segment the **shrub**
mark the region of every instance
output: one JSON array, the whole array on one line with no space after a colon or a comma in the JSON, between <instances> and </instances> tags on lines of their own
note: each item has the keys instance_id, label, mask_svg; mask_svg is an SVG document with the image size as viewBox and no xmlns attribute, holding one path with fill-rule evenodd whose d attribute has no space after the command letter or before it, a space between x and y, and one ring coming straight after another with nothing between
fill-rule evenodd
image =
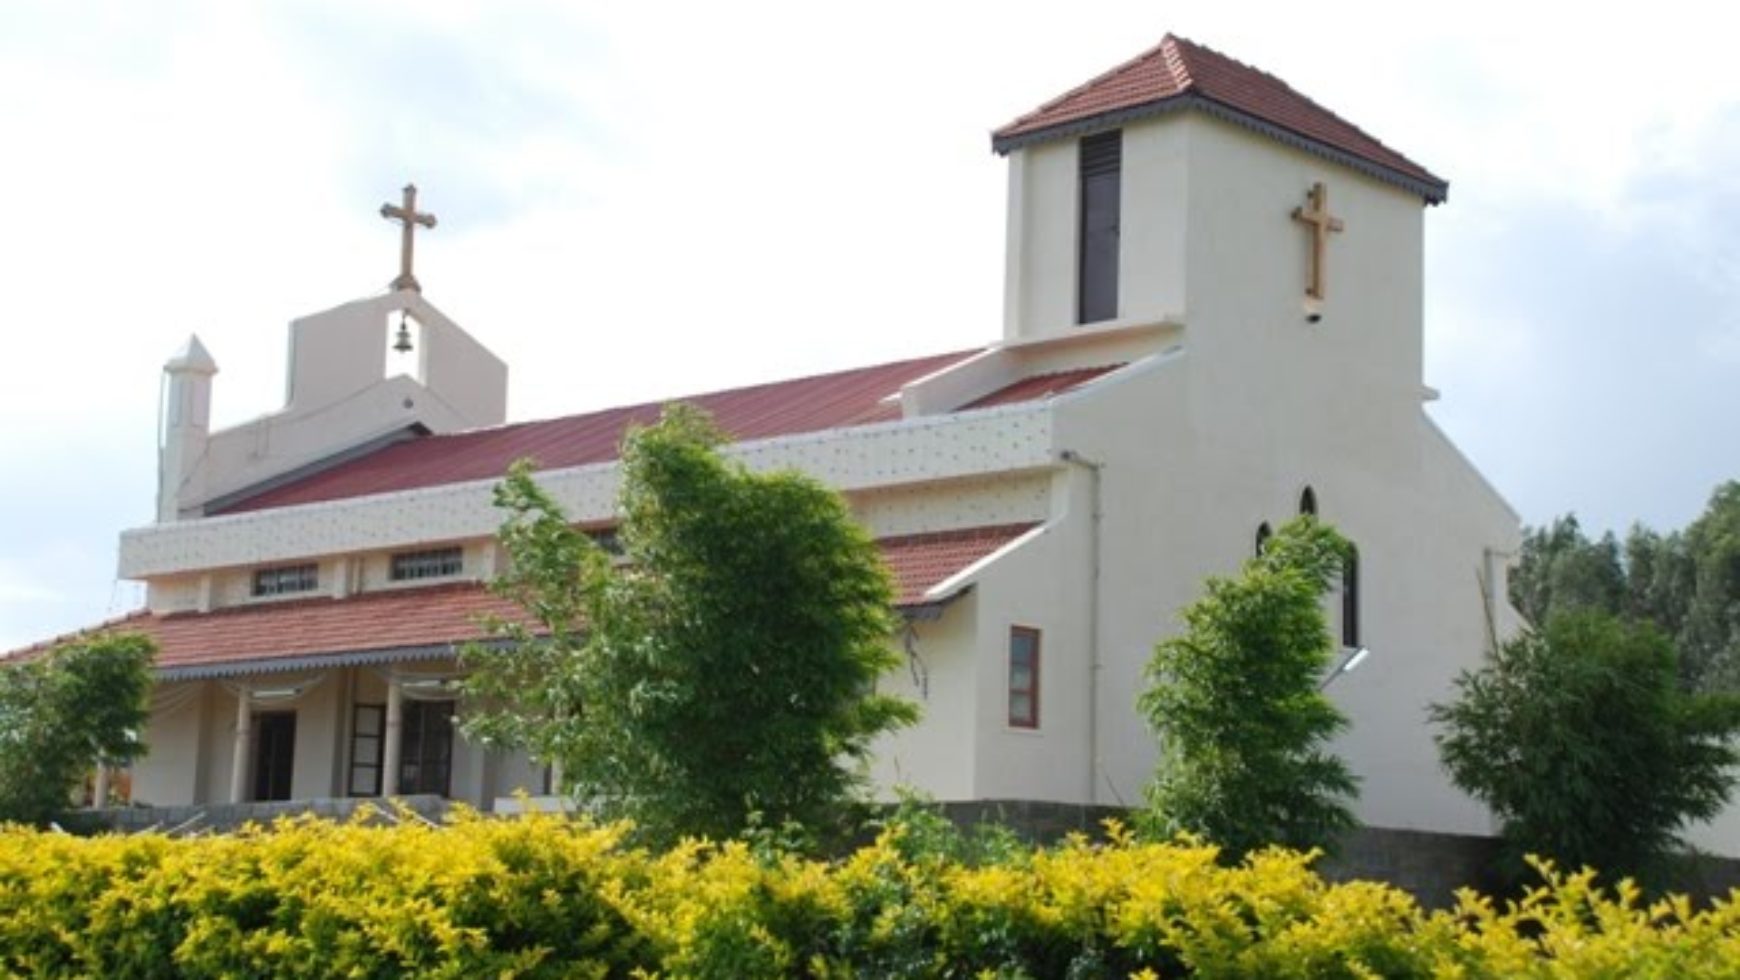
<instances>
[{"instance_id":1,"label":"shrub","mask_svg":"<svg viewBox=\"0 0 1740 980\"><path fill-rule=\"evenodd\" d=\"M1628 624L1602 613L1557 614L1541 631L1520 636L1493 653L1480 671L1463 673L1456 681L1457 699L1431 708L1443 761L1456 784L1489 804L1500 818L1515 875L1526 853L1546 854L1571 866L1591 865L1617 874L1659 877L1683 824L1718 814L1734 786L1739 755L1732 741L1740 726L1740 697L1685 693L1679 686L1676 653L1661 632L1649 624Z\"/></svg>"},{"instance_id":2,"label":"shrub","mask_svg":"<svg viewBox=\"0 0 1740 980\"><path fill-rule=\"evenodd\" d=\"M1014 852L970 866L932 852L906 857L902 824L837 863L692 839L661 853L628 845L628 828L542 816L502 821L460 813L449 826L334 824L306 818L222 837L169 839L157 834L83 839L22 829L0 829L0 974L23 976L185 977L254 976L604 977L654 974L673 977L1418 977L1729 976L1740 955L1740 902L1697 911L1681 898L1642 904L1634 887L1600 890L1589 873L1566 875L1542 864L1543 883L1519 903L1500 907L1470 892L1452 912L1427 914L1393 888L1369 882L1329 885L1310 870L1311 855L1269 848L1227 867L1214 847L1189 841L1142 844L1115 827L1106 845L1075 838L1057 849Z\"/></svg>"},{"instance_id":3,"label":"shrub","mask_svg":"<svg viewBox=\"0 0 1740 980\"><path fill-rule=\"evenodd\" d=\"M65 642L39 657L0 664L0 820L45 824L67 808L73 790L98 761L121 765L143 754L146 748L136 735L146 724L153 643L139 634L113 634Z\"/></svg>"},{"instance_id":4,"label":"shrub","mask_svg":"<svg viewBox=\"0 0 1740 980\"><path fill-rule=\"evenodd\" d=\"M1347 721L1319 689L1334 649L1321 599L1349 553L1349 543L1331 528L1307 516L1284 525L1234 578L1209 578L1205 595L1184 609L1185 631L1159 644L1146 671L1151 683L1137 703L1160 742L1160 759L1148 791L1149 823L1165 835L1183 831L1203 835L1237 857L1264 845L1330 848L1355 821L1348 805L1357 793L1356 779L1326 743Z\"/></svg>"}]
</instances>

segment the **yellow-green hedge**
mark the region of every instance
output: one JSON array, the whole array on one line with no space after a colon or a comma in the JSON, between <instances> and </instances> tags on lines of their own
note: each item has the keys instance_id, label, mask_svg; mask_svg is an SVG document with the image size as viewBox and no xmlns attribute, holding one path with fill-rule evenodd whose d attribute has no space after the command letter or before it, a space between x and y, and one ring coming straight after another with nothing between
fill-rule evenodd
<instances>
[{"instance_id":1,"label":"yellow-green hedge","mask_svg":"<svg viewBox=\"0 0 1740 980\"><path fill-rule=\"evenodd\" d=\"M1453 913L1426 914L1396 889L1372 883L1327 884L1309 870L1309 857L1280 850L1258 854L1240 868L1217 867L1210 847L1140 844L1116 834L1107 846L1079 842L979 868L931 857L903 858L898 829L842 861L829 863L697 843L656 854L625 845L625 830L543 818L495 820L463 815L443 829L412 822L388 827L303 820L225 837L171 840L155 834L85 839L16 829L0 830L0 973L28 976L167 977L343 976L1024 977L1728 977L1740 975L1740 915L1732 901L1698 912L1679 899L1644 905L1633 892L1599 894L1586 875L1556 875L1518 906L1501 908L1470 894Z\"/></svg>"}]
</instances>

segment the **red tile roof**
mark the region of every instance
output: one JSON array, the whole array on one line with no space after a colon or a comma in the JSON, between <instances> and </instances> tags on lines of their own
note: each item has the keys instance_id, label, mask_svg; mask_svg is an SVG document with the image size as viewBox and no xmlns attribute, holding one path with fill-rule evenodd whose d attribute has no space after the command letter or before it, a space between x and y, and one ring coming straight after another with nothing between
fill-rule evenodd
<instances>
[{"instance_id":1,"label":"red tile roof","mask_svg":"<svg viewBox=\"0 0 1740 980\"><path fill-rule=\"evenodd\" d=\"M181 674L234 673L241 663L256 671L303 669L330 657L377 655L382 661L419 653L429 656L446 655L454 645L484 638L476 620L486 614L525 621L518 607L472 582L374 592L343 599L317 598L237 606L207 613L153 614L141 611L85 632L136 631L150 636L158 643L157 669ZM952 531L885 538L877 542L895 580L898 607L913 607L939 600L925 597L930 589L1034 527L1031 523L968 528ZM28 656L52 646L46 642L9 656Z\"/></svg>"},{"instance_id":2,"label":"red tile roof","mask_svg":"<svg viewBox=\"0 0 1740 980\"><path fill-rule=\"evenodd\" d=\"M966 567L986 557L1037 525L1033 523L1017 523L885 538L879 540L878 545L896 583L896 605L902 607L918 606L937 599L927 599L926 593Z\"/></svg>"},{"instance_id":3,"label":"red tile roof","mask_svg":"<svg viewBox=\"0 0 1740 980\"><path fill-rule=\"evenodd\" d=\"M1435 203L1443 201L1448 185L1435 175L1269 74L1193 42L1168 34L1158 46L1029 112L994 132L993 147L1000 154L1030 143L1082 132L1110 116L1148 115L1187 105L1230 111L1232 121L1248 124L1253 121L1303 139L1303 148L1319 152L1328 149L1378 168L1378 176L1401 177L1403 184Z\"/></svg>"},{"instance_id":4,"label":"red tile roof","mask_svg":"<svg viewBox=\"0 0 1740 980\"><path fill-rule=\"evenodd\" d=\"M1016 381L963 406L962 410L982 408L1045 399L1072 390L1124 365L1115 364L1062 371L1032 376Z\"/></svg>"},{"instance_id":5,"label":"red tile roof","mask_svg":"<svg viewBox=\"0 0 1740 980\"><path fill-rule=\"evenodd\" d=\"M396 444L219 508L213 513L234 513L501 477L514 460L532 456L544 470L615 460L622 436L630 425L655 423L666 402L652 402L555 419L418 438ZM688 402L707 410L724 430L741 441L897 420L900 416L899 387L961 360L977 351L964 351L670 400Z\"/></svg>"}]
</instances>

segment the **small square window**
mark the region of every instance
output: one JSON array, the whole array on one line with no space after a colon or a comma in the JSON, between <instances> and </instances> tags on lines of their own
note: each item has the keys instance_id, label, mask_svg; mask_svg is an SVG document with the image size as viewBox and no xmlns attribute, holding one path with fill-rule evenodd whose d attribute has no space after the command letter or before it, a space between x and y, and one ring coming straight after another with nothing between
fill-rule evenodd
<instances>
[{"instance_id":1,"label":"small square window","mask_svg":"<svg viewBox=\"0 0 1740 980\"><path fill-rule=\"evenodd\" d=\"M391 559L390 577L392 581L410 581L459 575L463 569L463 548L452 547L394 554Z\"/></svg>"},{"instance_id":2,"label":"small square window","mask_svg":"<svg viewBox=\"0 0 1740 980\"><path fill-rule=\"evenodd\" d=\"M252 586L252 595L256 597L267 597L312 591L318 588L318 566L312 563L299 565L260 569L255 571Z\"/></svg>"},{"instance_id":3,"label":"small square window","mask_svg":"<svg viewBox=\"0 0 1740 980\"><path fill-rule=\"evenodd\" d=\"M1016 626L1011 628L1009 645L1008 704L1008 724L1012 727L1035 729L1039 728L1041 632L1031 627Z\"/></svg>"}]
</instances>

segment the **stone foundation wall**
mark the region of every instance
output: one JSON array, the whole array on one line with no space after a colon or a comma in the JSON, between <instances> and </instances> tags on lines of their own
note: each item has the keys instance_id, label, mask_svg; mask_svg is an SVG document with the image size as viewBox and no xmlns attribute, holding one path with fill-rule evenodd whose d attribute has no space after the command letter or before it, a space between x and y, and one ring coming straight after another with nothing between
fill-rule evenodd
<instances>
[{"instance_id":1,"label":"stone foundation wall","mask_svg":"<svg viewBox=\"0 0 1740 980\"><path fill-rule=\"evenodd\" d=\"M1411 894L1424 908L1450 908L1457 890L1468 886L1489 895L1503 894L1503 886L1493 873L1499 854L1499 841L1493 838L1361 826L1346 836L1337 854L1319 861L1316 869L1330 881L1367 880L1382 881ZM988 821L1005 823L1024 838L1039 843L1054 843L1073 831L1101 837L1104 819L1115 818L1130 824L1134 813L1125 808L1010 800L942 803L943 812L960 827ZM1732 889L1740 888L1740 860L1695 854L1682 860L1674 870L1670 887L1703 902L1727 897Z\"/></svg>"},{"instance_id":2,"label":"stone foundation wall","mask_svg":"<svg viewBox=\"0 0 1740 980\"><path fill-rule=\"evenodd\" d=\"M1492 838L1366 827L1351 831L1336 855L1319 862L1318 869L1328 881L1380 880L1410 893L1426 908L1446 908L1454 903L1454 891L1467 886L1489 894L1500 894L1501 886L1492 874L1500 844ZM264 824L281 817L310 813L335 820L349 819L361 806L380 807L378 799L322 799L295 801L82 811L74 818L80 829L134 833L154 830L179 834L230 831L250 822ZM1132 820L1132 811L1116 807L1095 807L1020 800L945 802L940 808L949 819L963 827L989 822L1007 825L1024 839L1051 845L1073 832L1101 838L1105 819ZM1702 900L1725 896L1740 885L1740 861L1704 855L1685 858L1676 869L1673 888ZM439 796L409 796L399 801L429 821L440 822L453 804ZM392 817L376 815L375 820L390 821Z\"/></svg>"},{"instance_id":3,"label":"stone foundation wall","mask_svg":"<svg viewBox=\"0 0 1740 980\"><path fill-rule=\"evenodd\" d=\"M279 818L309 814L340 821L350 819L358 809L367 806L378 811L384 808L378 799L332 798L327 799L156 807L130 807L80 811L73 819L81 827L125 833L152 831L180 834L230 831L249 823L268 824ZM400 798L396 801L430 821L439 822L451 807L452 801L433 795L415 795ZM390 821L396 818L382 815L375 820Z\"/></svg>"}]
</instances>

